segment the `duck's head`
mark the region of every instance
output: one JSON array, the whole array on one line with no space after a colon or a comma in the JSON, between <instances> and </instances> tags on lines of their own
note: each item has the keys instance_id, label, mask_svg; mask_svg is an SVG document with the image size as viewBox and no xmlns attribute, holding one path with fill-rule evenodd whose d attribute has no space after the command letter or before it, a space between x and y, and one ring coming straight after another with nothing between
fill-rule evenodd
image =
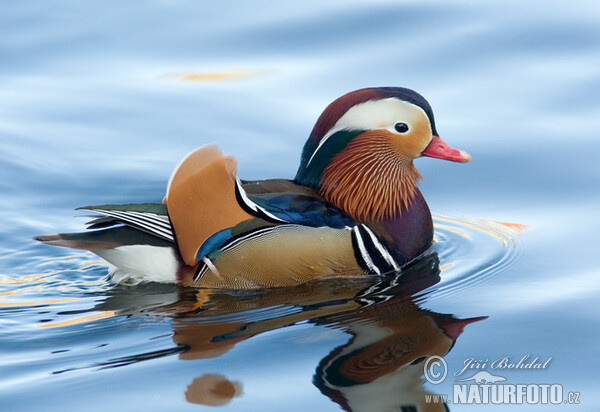
<instances>
[{"instance_id":1,"label":"duck's head","mask_svg":"<svg viewBox=\"0 0 600 412\"><path fill-rule=\"evenodd\" d=\"M414 159L425 156L459 162L469 162L472 158L465 152L451 148L438 136L431 107L421 95L409 89L395 87L364 88L348 93L331 103L319 117L303 150L300 167L295 179L298 183L312 187L332 203L360 221L375 221L400 215L403 209L409 206L415 194L416 184L420 176L413 164Z\"/></svg>"}]
</instances>

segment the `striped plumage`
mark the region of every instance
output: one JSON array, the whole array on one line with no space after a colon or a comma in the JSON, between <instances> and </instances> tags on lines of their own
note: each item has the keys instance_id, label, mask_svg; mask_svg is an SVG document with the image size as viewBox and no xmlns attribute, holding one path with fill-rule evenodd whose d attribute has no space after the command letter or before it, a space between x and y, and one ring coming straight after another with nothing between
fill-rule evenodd
<instances>
[{"instance_id":1,"label":"striped plumage","mask_svg":"<svg viewBox=\"0 0 600 412\"><path fill-rule=\"evenodd\" d=\"M89 223L90 232L43 236L36 238L46 243L90 250L112 263L111 272L115 280L175 282L192 286L239 289L293 285L324 277L357 276L395 272L425 252L432 244L433 228L429 209L416 185L420 175L412 163L416 157L427 156L462 162L470 161L468 154L449 147L438 137L431 108L423 97L408 89L387 87L363 89L345 95L330 104L319 118L303 150L300 167L294 180L278 179L245 182L237 177L235 159L224 156L216 146L205 146L189 154L175 170L168 184L166 197L161 204L109 205L82 208L102 215Z\"/></svg>"}]
</instances>

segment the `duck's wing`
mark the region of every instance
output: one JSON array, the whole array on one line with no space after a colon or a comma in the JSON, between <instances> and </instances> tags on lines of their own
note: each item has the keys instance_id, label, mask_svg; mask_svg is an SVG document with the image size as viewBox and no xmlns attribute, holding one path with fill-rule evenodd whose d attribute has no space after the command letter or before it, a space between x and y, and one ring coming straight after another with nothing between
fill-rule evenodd
<instances>
[{"instance_id":1,"label":"duck's wing","mask_svg":"<svg viewBox=\"0 0 600 412\"><path fill-rule=\"evenodd\" d=\"M242 181L236 177L235 186L235 195L238 207L246 211L252 217L241 221L234 226L224 228L214 233L203 242L196 254L196 262L200 261L210 252L233 242L237 243L255 240L261 235L265 235L272 230L273 226L284 225L291 227L295 226L299 229L303 227L341 229L350 229L355 226L354 221L342 211L327 202L310 188L295 184L292 180L278 179L255 181Z\"/></svg>"},{"instance_id":2,"label":"duck's wing","mask_svg":"<svg viewBox=\"0 0 600 412\"><path fill-rule=\"evenodd\" d=\"M143 204L109 205L87 206L78 208L77 210L87 210L92 211L101 215L88 222L87 221L88 229L98 229L105 228L117 225L125 225L130 227L155 236L169 242L174 242L174 238L172 226L168 215L166 206L162 204L152 203L146 203Z\"/></svg>"},{"instance_id":3,"label":"duck's wing","mask_svg":"<svg viewBox=\"0 0 600 412\"><path fill-rule=\"evenodd\" d=\"M255 227L257 219L268 225L285 224L295 224L301 226L343 228L354 224L352 219L340 210L327 203L314 191L291 181L281 179L252 182L242 181L236 176L236 162L233 158L224 156L216 146L204 146L189 154L176 169L169 182L165 202L181 255L186 264L193 266L207 254L235 236L239 229L248 226ZM242 224L250 220L251 224Z\"/></svg>"},{"instance_id":4,"label":"duck's wing","mask_svg":"<svg viewBox=\"0 0 600 412\"><path fill-rule=\"evenodd\" d=\"M243 181L236 179L236 193L239 203L248 210L261 217L276 222L292 223L312 227L350 228L357 225L350 216L327 201L312 189L289 180L283 179L277 179L254 181Z\"/></svg>"},{"instance_id":5,"label":"duck's wing","mask_svg":"<svg viewBox=\"0 0 600 412\"><path fill-rule=\"evenodd\" d=\"M98 252L100 250L108 250L117 248L121 246L136 245L142 245L172 248L173 242L157 236L153 233L126 225L121 225L121 222L115 221L112 225L120 225L117 227L112 227L105 229L74 233L65 233L35 236L34 239L50 245L67 247Z\"/></svg>"},{"instance_id":6,"label":"duck's wing","mask_svg":"<svg viewBox=\"0 0 600 412\"><path fill-rule=\"evenodd\" d=\"M166 208L163 204L149 203L143 204L111 205L85 206L77 209L95 212L101 216L93 215L93 219L87 223L89 229L107 229L78 233L71 233L55 234L33 237L39 241L53 245L87 250L108 249L125 245L144 244L169 247L173 246L174 240L173 231Z\"/></svg>"}]
</instances>

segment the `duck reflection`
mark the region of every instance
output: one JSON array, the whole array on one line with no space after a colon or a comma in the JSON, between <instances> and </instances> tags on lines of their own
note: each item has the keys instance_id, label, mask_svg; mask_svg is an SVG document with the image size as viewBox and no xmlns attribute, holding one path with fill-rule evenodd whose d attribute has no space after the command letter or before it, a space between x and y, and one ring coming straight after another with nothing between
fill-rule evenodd
<instances>
[{"instance_id":1,"label":"duck reflection","mask_svg":"<svg viewBox=\"0 0 600 412\"><path fill-rule=\"evenodd\" d=\"M395 295L386 301L360 309L350 316L340 316L334 315L327 318L326 322L337 322L351 337L348 342L333 349L319 364L313 382L323 393L347 411L424 411L447 410L444 404L426 404L426 395L432 395L422 387L423 363L428 356L444 356L449 352L466 325L486 318L457 319L450 315L439 314L422 309L410 299L404 299Z\"/></svg>"},{"instance_id":2,"label":"duck reflection","mask_svg":"<svg viewBox=\"0 0 600 412\"><path fill-rule=\"evenodd\" d=\"M177 298L158 306L132 309L130 298L128 311L172 317L173 340L177 345L179 359L186 360L214 358L225 354L238 343L264 332L304 322L344 331L351 337L346 343L333 349L319 362L312 383L326 396L347 411L400 410L404 411L447 410L444 404L425 404L425 395L429 394L423 387L423 361L430 355L444 356L450 351L466 325L486 318L457 319L452 315L431 312L420 307L427 295L426 289L440 282L437 254L431 254L398 275L366 280L335 280L286 288L247 292L180 289ZM213 406L224 405L243 393L242 383L230 381L224 376L216 374L205 374L193 380L186 389L185 396L189 402ZM103 305L106 310L117 301L109 299Z\"/></svg>"}]
</instances>

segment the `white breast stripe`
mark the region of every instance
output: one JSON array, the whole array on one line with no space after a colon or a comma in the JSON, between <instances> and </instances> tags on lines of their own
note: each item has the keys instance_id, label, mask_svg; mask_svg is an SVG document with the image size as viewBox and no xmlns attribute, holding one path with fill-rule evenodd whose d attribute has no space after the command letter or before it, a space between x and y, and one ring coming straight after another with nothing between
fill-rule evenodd
<instances>
[{"instance_id":1,"label":"white breast stripe","mask_svg":"<svg viewBox=\"0 0 600 412\"><path fill-rule=\"evenodd\" d=\"M250 199L245 192L242 186L240 179L236 175L236 186L242 200L247 207L258 214L263 214L269 218L277 221L286 223L288 222L272 214L262 207L259 206Z\"/></svg>"},{"instance_id":2,"label":"white breast stripe","mask_svg":"<svg viewBox=\"0 0 600 412\"><path fill-rule=\"evenodd\" d=\"M371 240L384 259L389 265L393 267L395 271L399 271L400 268L385 246L381 244L376 236L368 226L362 224L361 226L365 229Z\"/></svg>"},{"instance_id":3,"label":"white breast stripe","mask_svg":"<svg viewBox=\"0 0 600 412\"><path fill-rule=\"evenodd\" d=\"M360 253L365 263L369 269L379 275L382 273L376 265L375 265L367 251L362 238L359 231L358 226L355 226L352 230L356 238Z\"/></svg>"}]
</instances>

